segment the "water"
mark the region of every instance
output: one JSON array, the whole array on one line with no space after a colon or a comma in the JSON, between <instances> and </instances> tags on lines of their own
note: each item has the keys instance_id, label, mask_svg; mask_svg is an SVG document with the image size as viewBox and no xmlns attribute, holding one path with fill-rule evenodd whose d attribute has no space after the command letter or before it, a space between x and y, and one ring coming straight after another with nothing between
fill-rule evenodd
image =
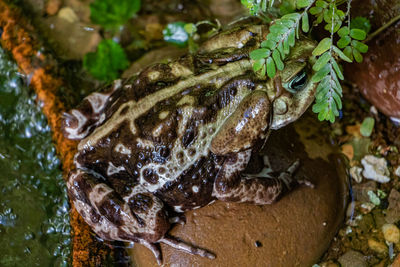
<instances>
[{"instance_id":1,"label":"water","mask_svg":"<svg viewBox=\"0 0 400 267\"><path fill-rule=\"evenodd\" d=\"M45 117L41 112L35 99L35 95L28 89L16 66L0 47L0 191L0 238L1 242L0 251L0 266L68 266L70 251L70 241L69 208L65 184L62 178L60 163L51 140L51 133Z\"/></svg>"}]
</instances>

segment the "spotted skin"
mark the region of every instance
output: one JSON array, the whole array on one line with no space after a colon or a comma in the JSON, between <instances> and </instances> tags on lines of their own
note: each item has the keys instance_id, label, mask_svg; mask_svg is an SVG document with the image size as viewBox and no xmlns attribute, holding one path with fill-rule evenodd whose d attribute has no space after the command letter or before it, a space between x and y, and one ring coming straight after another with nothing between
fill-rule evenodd
<instances>
[{"instance_id":1,"label":"spotted skin","mask_svg":"<svg viewBox=\"0 0 400 267\"><path fill-rule=\"evenodd\" d=\"M118 240L141 243L150 248L160 264L162 256L156 243L163 243L193 254L214 259L213 254L205 250L185 243L167 235L171 223L180 223L185 220L174 214L202 207L216 200L268 204L277 199L282 192L288 190L292 182L292 171L273 179L266 179L262 175L254 177L243 173L252 154L256 153L259 146L267 137L270 128L279 128L301 115L314 97L315 89L309 82L303 91L293 95L277 89L276 81L258 77L253 73L249 52L258 47L268 31L268 26L248 26L237 28L217 35L203 45L196 55L188 55L167 64L156 64L145 69L135 77L124 80L118 80L106 91L89 95L80 106L66 114L62 126L66 137L80 141L74 160L76 169L70 173L67 185L69 196L84 219L101 238L109 240ZM308 40L298 42L308 48L303 58L297 51L289 60L305 62L313 47ZM279 114L273 111L279 99ZM286 107L291 116L284 116ZM298 71L295 67L288 68L291 72Z\"/></svg>"}]
</instances>

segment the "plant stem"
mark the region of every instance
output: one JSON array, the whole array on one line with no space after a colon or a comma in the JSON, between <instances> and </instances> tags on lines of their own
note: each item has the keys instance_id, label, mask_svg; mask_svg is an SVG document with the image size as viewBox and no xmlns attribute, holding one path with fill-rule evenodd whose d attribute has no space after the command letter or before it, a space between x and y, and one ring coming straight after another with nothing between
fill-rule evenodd
<instances>
[{"instance_id":1,"label":"plant stem","mask_svg":"<svg viewBox=\"0 0 400 267\"><path fill-rule=\"evenodd\" d=\"M397 15L397 16L391 19L390 21L383 25L374 32L372 34L368 35L368 38L367 38L362 42L367 43L373 39L382 32L395 23L399 20L400 20L400 15Z\"/></svg>"}]
</instances>

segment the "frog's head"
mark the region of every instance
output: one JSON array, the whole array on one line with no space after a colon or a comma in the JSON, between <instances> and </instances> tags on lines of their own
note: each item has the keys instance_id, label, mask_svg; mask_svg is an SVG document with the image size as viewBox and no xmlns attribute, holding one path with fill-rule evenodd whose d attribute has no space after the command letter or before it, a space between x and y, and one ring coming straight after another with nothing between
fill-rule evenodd
<instances>
[{"instance_id":1,"label":"frog's head","mask_svg":"<svg viewBox=\"0 0 400 267\"><path fill-rule=\"evenodd\" d=\"M272 82L274 87L273 108L271 129L278 129L298 119L306 110L314 100L316 91L316 84L311 82L312 72L312 64L315 59L312 55L312 52L315 47L315 42L305 38L301 38L291 50L290 54L285 61L285 68L277 74Z\"/></svg>"}]
</instances>

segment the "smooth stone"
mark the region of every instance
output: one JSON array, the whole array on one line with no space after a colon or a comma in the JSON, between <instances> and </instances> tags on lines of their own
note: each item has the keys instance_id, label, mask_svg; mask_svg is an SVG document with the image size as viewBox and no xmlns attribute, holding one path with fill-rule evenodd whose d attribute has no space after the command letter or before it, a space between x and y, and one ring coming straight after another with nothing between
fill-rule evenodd
<instances>
[{"instance_id":1,"label":"smooth stone","mask_svg":"<svg viewBox=\"0 0 400 267\"><path fill-rule=\"evenodd\" d=\"M356 84L363 96L385 115L399 119L400 117L400 74L400 52L399 48L400 36L400 22L398 21L378 35L378 36L366 44L369 46L367 54L363 54L364 59L362 63L353 63L344 65L345 76L351 82ZM400 6L398 0L355 0L352 4L352 18L359 16L367 17L371 22L372 28L371 33L386 23L393 18L400 14Z\"/></svg>"},{"instance_id":2,"label":"smooth stone","mask_svg":"<svg viewBox=\"0 0 400 267\"><path fill-rule=\"evenodd\" d=\"M208 249L216 254L216 259L212 260L188 254L162 244L163 266L311 266L318 261L331 242L343 220L346 205L347 193L347 177L341 157L328 156L332 151L332 147L321 137L326 136L319 131L316 135L314 130L323 125L313 119L305 118L294 126L290 125L272 134L267 143L265 150L274 169L284 169L299 157L302 165L296 175L300 178L310 180L315 185L314 189L304 186L300 186L284 196L276 204L260 206L245 204L229 203L217 201L212 204L199 209L186 212L187 224L174 226L169 234L187 242ZM139 244L135 244L131 252L135 266L158 266L151 251Z\"/></svg>"}]
</instances>

